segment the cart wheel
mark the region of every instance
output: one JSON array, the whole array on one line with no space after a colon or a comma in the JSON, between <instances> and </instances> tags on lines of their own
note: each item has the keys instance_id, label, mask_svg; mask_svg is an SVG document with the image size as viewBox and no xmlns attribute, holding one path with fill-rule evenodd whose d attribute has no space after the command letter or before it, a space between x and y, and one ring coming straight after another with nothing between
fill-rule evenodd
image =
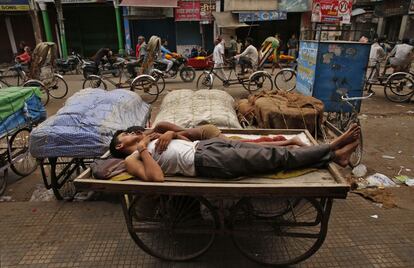
<instances>
[{"instance_id":1,"label":"cart wheel","mask_svg":"<svg viewBox=\"0 0 414 268\"><path fill-rule=\"evenodd\" d=\"M128 225L130 234L139 247L152 256L165 260L172 261L182 261L194 259L207 251L213 243L219 224L217 212L212 207L210 203L205 199L201 197L177 196L168 196L164 195L158 196L136 196L129 209Z\"/></svg>"},{"instance_id":2,"label":"cart wheel","mask_svg":"<svg viewBox=\"0 0 414 268\"><path fill-rule=\"evenodd\" d=\"M77 192L75 187L73 181L86 168L81 160L67 157L59 157L57 158L48 158L45 164L49 169L46 175L50 177L51 187L55 196L57 200L65 200L72 201Z\"/></svg>"},{"instance_id":3,"label":"cart wheel","mask_svg":"<svg viewBox=\"0 0 414 268\"><path fill-rule=\"evenodd\" d=\"M66 82L60 75L54 74L53 78L49 84L48 83L49 95L56 99L61 99L65 97L67 95L68 91L68 86Z\"/></svg>"},{"instance_id":4,"label":"cart wheel","mask_svg":"<svg viewBox=\"0 0 414 268\"><path fill-rule=\"evenodd\" d=\"M251 93L257 91L261 91L265 90L269 91L273 90L273 83L269 74L263 72L259 72L256 74L252 74L248 82L248 89L249 93Z\"/></svg>"},{"instance_id":5,"label":"cart wheel","mask_svg":"<svg viewBox=\"0 0 414 268\"><path fill-rule=\"evenodd\" d=\"M165 81L164 76L162 72L158 70L154 70L151 72L151 76L156 80L158 86L159 92L159 94L161 94L165 88Z\"/></svg>"},{"instance_id":6,"label":"cart wheel","mask_svg":"<svg viewBox=\"0 0 414 268\"><path fill-rule=\"evenodd\" d=\"M21 85L24 87L37 87L40 89L41 93L41 102L45 107L48 103L50 98L50 94L49 91L40 81L36 80L30 80Z\"/></svg>"},{"instance_id":7,"label":"cart wheel","mask_svg":"<svg viewBox=\"0 0 414 268\"><path fill-rule=\"evenodd\" d=\"M0 197L5 192L7 185L7 169L3 169L5 170L2 172L0 172Z\"/></svg>"},{"instance_id":8,"label":"cart wheel","mask_svg":"<svg viewBox=\"0 0 414 268\"><path fill-rule=\"evenodd\" d=\"M3 88L9 87L8 83L7 83L4 81L0 79L0 89Z\"/></svg>"},{"instance_id":9,"label":"cart wheel","mask_svg":"<svg viewBox=\"0 0 414 268\"><path fill-rule=\"evenodd\" d=\"M107 86L106 84L100 76L94 75L89 75L84 81L82 87L83 89L88 88L100 88L106 90L107 90Z\"/></svg>"},{"instance_id":10,"label":"cart wheel","mask_svg":"<svg viewBox=\"0 0 414 268\"><path fill-rule=\"evenodd\" d=\"M150 104L156 101L159 95L159 90L157 81L154 77L147 75L141 75L137 77L136 77L131 84L131 91L139 91L139 90L143 91L141 95L142 99L149 104Z\"/></svg>"},{"instance_id":11,"label":"cart wheel","mask_svg":"<svg viewBox=\"0 0 414 268\"><path fill-rule=\"evenodd\" d=\"M277 90L284 91L288 92L294 90L296 87L296 72L292 69L281 69L276 75L274 79L274 83L276 87Z\"/></svg>"},{"instance_id":12,"label":"cart wheel","mask_svg":"<svg viewBox=\"0 0 414 268\"><path fill-rule=\"evenodd\" d=\"M181 69L179 75L180 73L180 78L185 82L190 82L194 81L196 73L195 74L195 69L192 67L186 66Z\"/></svg>"},{"instance_id":13,"label":"cart wheel","mask_svg":"<svg viewBox=\"0 0 414 268\"><path fill-rule=\"evenodd\" d=\"M387 99L393 102L401 103L409 101L413 97L414 93L414 80L408 76L410 74L404 73L395 73L390 76L384 89L384 93Z\"/></svg>"},{"instance_id":14,"label":"cart wheel","mask_svg":"<svg viewBox=\"0 0 414 268\"><path fill-rule=\"evenodd\" d=\"M29 149L29 145L30 129L24 128L18 131L11 136L9 143L10 145L11 155L9 155L9 160L11 169L17 174L21 176L26 176L30 174L37 169L37 162L35 158L30 154Z\"/></svg>"},{"instance_id":15,"label":"cart wheel","mask_svg":"<svg viewBox=\"0 0 414 268\"><path fill-rule=\"evenodd\" d=\"M285 266L295 264L308 258L317 251L322 244L326 235L327 221L322 221L323 211L320 203L313 199L302 198L300 199L287 199L283 201L281 198L245 198L240 200L233 209L231 215L231 220L232 238L234 243L245 256L254 261L262 264L278 266Z\"/></svg>"},{"instance_id":16,"label":"cart wheel","mask_svg":"<svg viewBox=\"0 0 414 268\"><path fill-rule=\"evenodd\" d=\"M213 86L214 80L213 75L208 72L202 72L198 78L197 81L197 90L211 89Z\"/></svg>"}]
</instances>

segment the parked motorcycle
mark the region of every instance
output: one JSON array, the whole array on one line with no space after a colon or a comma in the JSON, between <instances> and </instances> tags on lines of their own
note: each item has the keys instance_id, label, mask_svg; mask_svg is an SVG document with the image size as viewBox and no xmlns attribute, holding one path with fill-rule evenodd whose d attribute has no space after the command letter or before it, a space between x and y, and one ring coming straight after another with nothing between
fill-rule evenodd
<instances>
[{"instance_id":1,"label":"parked motorcycle","mask_svg":"<svg viewBox=\"0 0 414 268\"><path fill-rule=\"evenodd\" d=\"M118 66L117 66L113 64L120 61L124 61L124 59L120 58L115 58L115 60L105 60L103 59L100 65L101 66L96 66L95 62L93 61L84 61L84 63L82 67L83 71L83 75L85 79L87 79L89 75L94 75L111 74L115 77L119 77L121 71Z\"/></svg>"},{"instance_id":2,"label":"parked motorcycle","mask_svg":"<svg viewBox=\"0 0 414 268\"><path fill-rule=\"evenodd\" d=\"M155 61L154 66L154 68L159 70L163 72L165 78L174 78L179 74L181 79L185 82L192 82L195 78L195 69L192 67L187 65L187 58L179 54L173 53L171 60L173 61L173 65L170 70L166 73L167 66L168 65L164 63L159 61Z\"/></svg>"},{"instance_id":3,"label":"parked motorcycle","mask_svg":"<svg viewBox=\"0 0 414 268\"><path fill-rule=\"evenodd\" d=\"M80 74L82 66L84 62L84 61L80 55L76 53L72 52L72 55L68 56L68 58L66 59L57 59L56 62L57 71L62 74L75 71L76 74Z\"/></svg>"}]
</instances>

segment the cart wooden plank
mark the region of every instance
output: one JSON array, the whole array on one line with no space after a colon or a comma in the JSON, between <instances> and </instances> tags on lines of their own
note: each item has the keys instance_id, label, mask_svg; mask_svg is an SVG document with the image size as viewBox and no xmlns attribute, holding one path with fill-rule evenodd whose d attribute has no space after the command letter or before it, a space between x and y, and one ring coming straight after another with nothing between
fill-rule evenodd
<instances>
[{"instance_id":1,"label":"cart wooden plank","mask_svg":"<svg viewBox=\"0 0 414 268\"><path fill-rule=\"evenodd\" d=\"M350 188L337 169L334 164L329 164L327 168L314 171L304 175L286 179L272 179L261 176L244 177L236 180L229 180L193 177L166 177L166 181L161 183L153 182L145 182L137 180L117 181L96 180L92 178L90 168L73 181L78 189L109 192L124 194L162 194L185 195L222 196L231 197L254 196L267 196L271 195L286 196L321 197L345 198ZM311 143L317 144L308 131L298 130L248 129L250 130L230 129L221 129L224 134L240 134L263 135L273 134L292 135L300 134L304 132Z\"/></svg>"}]
</instances>

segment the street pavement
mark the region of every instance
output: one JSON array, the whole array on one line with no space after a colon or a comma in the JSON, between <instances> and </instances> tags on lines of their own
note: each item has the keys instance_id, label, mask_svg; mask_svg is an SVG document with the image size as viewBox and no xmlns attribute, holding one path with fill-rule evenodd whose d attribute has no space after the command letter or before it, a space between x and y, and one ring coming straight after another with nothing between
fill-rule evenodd
<instances>
[{"instance_id":1,"label":"street pavement","mask_svg":"<svg viewBox=\"0 0 414 268\"><path fill-rule=\"evenodd\" d=\"M39 169L35 173L25 178L10 176L8 188L4 194L9 202L0 202L0 267L257 267L239 252L228 237L219 237L207 253L194 261L183 263L163 262L146 254L136 246L128 234L120 205L116 198L104 198L99 201L69 202L51 200L47 202L29 202L34 190L43 186ZM386 209L351 192L346 200L336 200L333 207L326 241L318 252L311 258L295 267L414 267L414 256L412 252L414 245L414 211L410 207ZM403 165L403 174L414 177L414 161L414 103L398 104L391 103L385 99L381 88L375 88L376 94L372 99L365 101L361 109L364 143L364 162L370 173L379 172L389 176L397 175ZM80 89L83 81L80 75L68 75L64 77L68 82L70 90L68 97ZM167 88L165 94L171 90L186 88L195 89L195 83L186 84L177 80L167 81ZM233 86L225 90L236 98L246 97L247 93L241 86ZM47 108L50 117L63 105L64 100L56 100L52 99ZM154 119L163 96L152 106ZM385 159L383 155L392 156L396 159ZM401 199L401 204L413 201ZM349 174L349 169L345 169L343 174Z\"/></svg>"}]
</instances>

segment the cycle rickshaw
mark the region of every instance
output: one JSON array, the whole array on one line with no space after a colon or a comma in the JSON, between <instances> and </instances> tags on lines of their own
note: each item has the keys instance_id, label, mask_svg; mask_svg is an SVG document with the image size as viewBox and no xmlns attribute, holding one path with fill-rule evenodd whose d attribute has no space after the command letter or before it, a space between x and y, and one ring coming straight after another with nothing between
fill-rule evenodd
<instances>
[{"instance_id":1,"label":"cycle rickshaw","mask_svg":"<svg viewBox=\"0 0 414 268\"><path fill-rule=\"evenodd\" d=\"M32 173L37 167L36 159L32 157L28 150L29 144L29 136L33 127L46 118L46 112L40 100L41 91L37 88L8 87L0 89L0 106L7 107L0 112L0 196L5 191L6 187L9 168L16 174L23 177Z\"/></svg>"}]
</instances>

